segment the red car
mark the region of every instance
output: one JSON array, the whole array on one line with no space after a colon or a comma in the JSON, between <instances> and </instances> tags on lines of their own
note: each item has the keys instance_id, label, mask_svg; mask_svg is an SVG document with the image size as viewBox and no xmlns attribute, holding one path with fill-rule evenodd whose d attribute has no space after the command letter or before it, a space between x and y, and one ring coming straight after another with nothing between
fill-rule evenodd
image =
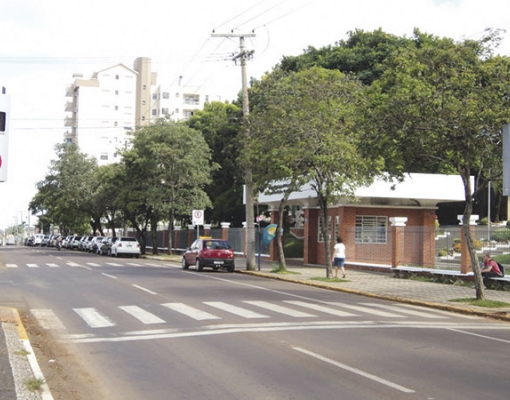
<instances>
[{"instance_id":1,"label":"red car","mask_svg":"<svg viewBox=\"0 0 510 400\"><path fill-rule=\"evenodd\" d=\"M234 252L232 247L227 241L219 239L196 239L183 255L182 262L182 269L188 269L190 265L195 265L197 271L202 271L204 267L212 267L215 271L221 268L227 269L228 272L235 272L235 267Z\"/></svg>"}]
</instances>

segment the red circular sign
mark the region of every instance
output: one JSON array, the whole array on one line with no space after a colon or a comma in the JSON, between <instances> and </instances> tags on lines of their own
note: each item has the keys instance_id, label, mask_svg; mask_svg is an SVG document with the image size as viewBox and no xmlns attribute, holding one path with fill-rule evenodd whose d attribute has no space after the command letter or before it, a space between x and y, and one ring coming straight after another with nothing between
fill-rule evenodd
<instances>
[{"instance_id":1,"label":"red circular sign","mask_svg":"<svg viewBox=\"0 0 510 400\"><path fill-rule=\"evenodd\" d=\"M2 165L2 158L0 154L0 169Z\"/></svg>"}]
</instances>

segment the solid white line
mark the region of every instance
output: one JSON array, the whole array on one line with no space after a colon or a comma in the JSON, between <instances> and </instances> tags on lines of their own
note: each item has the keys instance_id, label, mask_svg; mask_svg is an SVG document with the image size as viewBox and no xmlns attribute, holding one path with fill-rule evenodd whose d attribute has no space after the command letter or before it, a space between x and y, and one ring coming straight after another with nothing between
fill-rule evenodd
<instances>
[{"instance_id":1,"label":"solid white line","mask_svg":"<svg viewBox=\"0 0 510 400\"><path fill-rule=\"evenodd\" d=\"M252 311L226 303L222 302L205 302L203 303L210 306L216 308L248 319L257 318L270 318L266 315L260 314Z\"/></svg>"},{"instance_id":2,"label":"solid white line","mask_svg":"<svg viewBox=\"0 0 510 400\"><path fill-rule=\"evenodd\" d=\"M297 305L306 308L325 313L341 317L356 316L356 314L354 314L347 312L330 308L331 307L326 307L321 305L315 304L299 301L283 301L286 303Z\"/></svg>"},{"instance_id":3,"label":"solid white line","mask_svg":"<svg viewBox=\"0 0 510 400\"><path fill-rule=\"evenodd\" d=\"M103 275L110 278L114 279L118 279L117 277L106 273L102 273L102 275Z\"/></svg>"},{"instance_id":4,"label":"solid white line","mask_svg":"<svg viewBox=\"0 0 510 400\"><path fill-rule=\"evenodd\" d=\"M391 311L417 316L425 318L436 319L447 319L447 317L446 316L436 315L431 312L424 312L412 310L404 309L398 306L392 306L373 303L360 303L371 307L377 307L390 310Z\"/></svg>"},{"instance_id":5,"label":"solid white line","mask_svg":"<svg viewBox=\"0 0 510 400\"><path fill-rule=\"evenodd\" d=\"M35 378L37 379L41 379L43 383L41 386L41 390L40 395L43 400L54 400L46 380L39 365L36 357L32 347L30 341L26 339L22 339L21 341L25 350L28 354L26 356L28 360Z\"/></svg>"},{"instance_id":6,"label":"solid white line","mask_svg":"<svg viewBox=\"0 0 510 400\"><path fill-rule=\"evenodd\" d=\"M506 343L510 343L510 340L506 340L492 337L488 336L465 331L458 329L447 329L454 332L462 333L468 335L470 335L482 338L487 339L494 341Z\"/></svg>"},{"instance_id":7,"label":"solid white line","mask_svg":"<svg viewBox=\"0 0 510 400\"><path fill-rule=\"evenodd\" d=\"M150 324L165 323L166 321L143 309L137 306L119 306L119 308L136 318L144 324Z\"/></svg>"},{"instance_id":8,"label":"solid white line","mask_svg":"<svg viewBox=\"0 0 510 400\"><path fill-rule=\"evenodd\" d=\"M151 294L156 295L157 295L157 293L145 288L135 284L132 285L132 286L144 291Z\"/></svg>"},{"instance_id":9,"label":"solid white line","mask_svg":"<svg viewBox=\"0 0 510 400\"><path fill-rule=\"evenodd\" d=\"M59 319L54 313L51 309L30 309L31 312L43 329L51 330L55 329L56 330L60 329L61 330L65 329L65 327Z\"/></svg>"},{"instance_id":10,"label":"solid white line","mask_svg":"<svg viewBox=\"0 0 510 400\"><path fill-rule=\"evenodd\" d=\"M386 380L371 374L367 373L356 368L351 367L345 364L340 363L333 360L299 347L293 347L293 349L302 353L343 369L356 374L390 387L406 393L414 393L415 391L411 389L407 388Z\"/></svg>"},{"instance_id":11,"label":"solid white line","mask_svg":"<svg viewBox=\"0 0 510 400\"><path fill-rule=\"evenodd\" d=\"M314 315L295 310L289 308L274 304L264 301L244 301L245 303L257 306L267 310L286 315L298 318L313 317L317 317Z\"/></svg>"},{"instance_id":12,"label":"solid white line","mask_svg":"<svg viewBox=\"0 0 510 400\"><path fill-rule=\"evenodd\" d=\"M92 328L99 328L115 326L115 324L106 317L102 315L94 308L74 308L73 310L81 317L83 318L88 325Z\"/></svg>"},{"instance_id":13,"label":"solid white line","mask_svg":"<svg viewBox=\"0 0 510 400\"><path fill-rule=\"evenodd\" d=\"M401 315L396 314L383 311L377 310L372 309L372 308L342 303L336 302L331 302L330 304L336 305L342 307L370 314L384 317L403 318L405 318Z\"/></svg>"},{"instance_id":14,"label":"solid white line","mask_svg":"<svg viewBox=\"0 0 510 400\"><path fill-rule=\"evenodd\" d=\"M161 305L175 311L185 315L196 320L219 319L221 319L214 315L197 309L193 307L187 305L183 303L165 303Z\"/></svg>"}]
</instances>

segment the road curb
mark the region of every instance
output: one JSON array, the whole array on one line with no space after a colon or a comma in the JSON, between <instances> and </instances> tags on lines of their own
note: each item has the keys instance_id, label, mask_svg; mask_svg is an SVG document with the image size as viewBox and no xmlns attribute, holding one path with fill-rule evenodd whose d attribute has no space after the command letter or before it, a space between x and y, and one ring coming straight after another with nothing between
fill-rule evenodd
<instances>
[{"instance_id":1,"label":"road curb","mask_svg":"<svg viewBox=\"0 0 510 400\"><path fill-rule=\"evenodd\" d=\"M40 379L44 382L38 392L42 400L54 400L46 380L39 365L25 328L23 324L17 309L9 307L0 307L0 321L14 325L17 336L17 338L21 344L21 347L25 350L27 359L34 379ZM11 365L13 371L13 375L16 375L15 366ZM32 377L23 377L26 380Z\"/></svg>"},{"instance_id":2,"label":"road curb","mask_svg":"<svg viewBox=\"0 0 510 400\"><path fill-rule=\"evenodd\" d=\"M497 312L492 312L464 307L445 304L405 298L397 296L385 295L337 286L333 286L329 284L300 279L294 279L290 277L258 271L236 270L239 273L271 279L283 281L325 289L353 294L386 300L394 301L402 303L432 308L468 315L477 316L500 320L510 322L510 317L505 313Z\"/></svg>"}]
</instances>

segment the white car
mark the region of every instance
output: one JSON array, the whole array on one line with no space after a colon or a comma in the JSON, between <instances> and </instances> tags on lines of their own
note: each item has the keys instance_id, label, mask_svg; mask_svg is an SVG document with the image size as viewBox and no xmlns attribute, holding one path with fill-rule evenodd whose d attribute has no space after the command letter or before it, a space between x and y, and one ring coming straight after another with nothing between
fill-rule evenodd
<instances>
[{"instance_id":1,"label":"white car","mask_svg":"<svg viewBox=\"0 0 510 400\"><path fill-rule=\"evenodd\" d=\"M116 257L124 255L129 255L137 258L141 255L140 245L137 240L133 237L119 237L112 245L110 251L111 256L116 256Z\"/></svg>"},{"instance_id":2,"label":"white car","mask_svg":"<svg viewBox=\"0 0 510 400\"><path fill-rule=\"evenodd\" d=\"M42 244L43 239L44 235L42 234L35 234L34 237L34 245L37 246L41 246Z\"/></svg>"}]
</instances>

